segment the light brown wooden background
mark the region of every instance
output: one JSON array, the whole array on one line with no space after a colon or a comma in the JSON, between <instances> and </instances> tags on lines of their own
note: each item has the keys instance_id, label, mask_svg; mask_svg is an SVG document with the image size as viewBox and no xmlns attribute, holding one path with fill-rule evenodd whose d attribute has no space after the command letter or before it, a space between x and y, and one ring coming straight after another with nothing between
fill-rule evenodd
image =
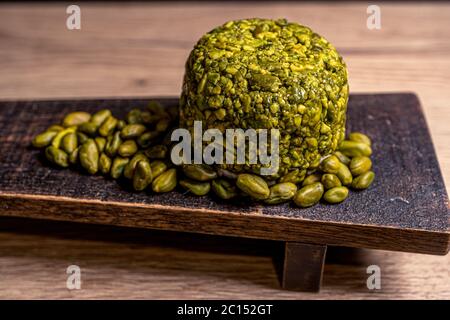
<instances>
[{"instance_id":1,"label":"light brown wooden background","mask_svg":"<svg viewBox=\"0 0 450 320\"><path fill-rule=\"evenodd\" d=\"M0 99L24 99L74 97L151 96L177 96L180 91L184 62L195 41L205 32L229 19L252 17L287 18L310 26L333 42L348 63L351 92L375 92L412 91L417 93L422 102L448 190L450 183L450 5L446 3L380 3L383 29L370 31L366 27L366 3L218 3L176 3L168 4L82 4L82 31L68 31L65 26L65 4L0 4ZM349 253L330 249L330 258L325 269L323 290L319 295L280 291L273 259L278 247L273 243L245 241L121 229L9 220L0 224L0 298L312 298L443 298L450 299L450 256L440 257L390 252L358 250ZM71 263L82 267L82 290L70 291L65 288L66 269ZM382 272L382 290L372 292L366 288L366 267L371 264L380 265Z\"/></svg>"}]
</instances>

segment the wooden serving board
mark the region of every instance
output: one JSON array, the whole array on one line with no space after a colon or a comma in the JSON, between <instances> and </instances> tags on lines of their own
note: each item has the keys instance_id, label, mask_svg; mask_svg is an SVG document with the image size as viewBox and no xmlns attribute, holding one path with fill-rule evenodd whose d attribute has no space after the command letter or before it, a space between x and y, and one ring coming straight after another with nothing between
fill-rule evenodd
<instances>
[{"instance_id":1,"label":"wooden serving board","mask_svg":"<svg viewBox=\"0 0 450 320\"><path fill-rule=\"evenodd\" d=\"M448 200L433 146L419 102L414 94L394 94L352 95L349 102L348 115L348 131L363 131L373 139L373 159L376 178L369 190L351 193L349 199L338 205L320 204L311 208L302 209L289 204L270 206L249 203L222 201L209 197L194 197L179 190L166 194L154 195L149 192L132 192L127 183L98 176L90 176L73 169L58 169L48 164L40 151L29 146L32 137L54 123L60 122L64 114L76 110L94 111L107 107L117 116L123 116L130 108L144 106L150 99L114 99L47 101L14 101L0 102L0 215L146 228L276 240L320 245L336 245L444 255L449 251L450 230ZM177 104L177 99L155 99L166 105Z\"/></svg>"}]
</instances>

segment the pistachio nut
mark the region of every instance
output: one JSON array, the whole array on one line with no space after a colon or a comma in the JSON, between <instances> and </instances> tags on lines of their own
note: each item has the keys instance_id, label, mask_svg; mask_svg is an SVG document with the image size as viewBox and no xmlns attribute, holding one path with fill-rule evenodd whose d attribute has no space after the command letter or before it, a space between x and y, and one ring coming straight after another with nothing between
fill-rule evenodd
<instances>
[{"instance_id":1,"label":"pistachio nut","mask_svg":"<svg viewBox=\"0 0 450 320\"><path fill-rule=\"evenodd\" d=\"M247 174L239 174L236 183L237 187L245 193L249 195L253 198L259 200L264 200L268 198L270 194L270 190L265 180L259 176L251 174Z\"/></svg>"},{"instance_id":2,"label":"pistachio nut","mask_svg":"<svg viewBox=\"0 0 450 320\"><path fill-rule=\"evenodd\" d=\"M296 205L302 207L309 207L314 205L318 203L322 197L323 193L324 193L324 189L323 185L319 182L315 182L302 187L302 188L297 191L293 199Z\"/></svg>"},{"instance_id":3,"label":"pistachio nut","mask_svg":"<svg viewBox=\"0 0 450 320\"><path fill-rule=\"evenodd\" d=\"M352 184L351 183L352 188L357 189L365 189L369 187L372 183L375 177L375 175L373 171L368 171L354 178Z\"/></svg>"},{"instance_id":4,"label":"pistachio nut","mask_svg":"<svg viewBox=\"0 0 450 320\"><path fill-rule=\"evenodd\" d=\"M309 175L303 180L302 185L303 186L304 186L318 182L322 181L321 180L322 175L318 173L314 173L314 174Z\"/></svg>"},{"instance_id":5,"label":"pistachio nut","mask_svg":"<svg viewBox=\"0 0 450 320\"><path fill-rule=\"evenodd\" d=\"M89 121L89 122L82 123L82 124L78 126L78 131L83 133L91 137L93 137L96 135L98 126L92 122Z\"/></svg>"},{"instance_id":6,"label":"pistachio nut","mask_svg":"<svg viewBox=\"0 0 450 320\"><path fill-rule=\"evenodd\" d=\"M41 148L46 147L50 145L57 134L59 132L55 131L46 131L36 136L35 137L32 142L32 145L37 148Z\"/></svg>"},{"instance_id":7,"label":"pistachio nut","mask_svg":"<svg viewBox=\"0 0 450 320\"><path fill-rule=\"evenodd\" d=\"M150 185L153 179L150 163L146 160L139 160L136 165L136 167L134 171L133 180L133 188L138 191L141 191L145 189L149 185Z\"/></svg>"},{"instance_id":8,"label":"pistachio nut","mask_svg":"<svg viewBox=\"0 0 450 320\"><path fill-rule=\"evenodd\" d=\"M105 153L101 153L99 160L99 170L102 174L107 175L110 171L112 163L112 161Z\"/></svg>"},{"instance_id":9,"label":"pistachio nut","mask_svg":"<svg viewBox=\"0 0 450 320\"><path fill-rule=\"evenodd\" d=\"M87 172L91 174L95 174L98 170L98 168L99 154L97 146L94 140L92 139L88 139L81 147L79 151L79 157L80 163L83 168L87 170Z\"/></svg>"},{"instance_id":10,"label":"pistachio nut","mask_svg":"<svg viewBox=\"0 0 450 320\"><path fill-rule=\"evenodd\" d=\"M366 135L362 133L358 132L353 132L349 134L348 139L348 140L357 142L361 142L369 146L371 146L371 142L370 138Z\"/></svg>"},{"instance_id":11,"label":"pistachio nut","mask_svg":"<svg viewBox=\"0 0 450 320\"><path fill-rule=\"evenodd\" d=\"M350 158L345 155L341 152L340 151L336 151L335 153L334 151L334 155L338 158L340 162L348 166L350 164L351 160Z\"/></svg>"},{"instance_id":12,"label":"pistachio nut","mask_svg":"<svg viewBox=\"0 0 450 320\"><path fill-rule=\"evenodd\" d=\"M168 169L168 165L164 162L160 160L155 160L150 163L153 175L154 179L155 178L157 177Z\"/></svg>"},{"instance_id":13,"label":"pistachio nut","mask_svg":"<svg viewBox=\"0 0 450 320\"><path fill-rule=\"evenodd\" d=\"M340 151L345 155L349 157L364 156L370 156L372 153L371 147L365 143L347 140L343 140L345 141L342 141L339 147L339 151Z\"/></svg>"},{"instance_id":14,"label":"pistachio nut","mask_svg":"<svg viewBox=\"0 0 450 320\"><path fill-rule=\"evenodd\" d=\"M138 162L142 160L149 161L147 157L142 153L136 153L127 164L124 169L124 170L123 174L125 178L132 179L134 174L135 169ZM153 174L153 169L152 172Z\"/></svg>"},{"instance_id":15,"label":"pistachio nut","mask_svg":"<svg viewBox=\"0 0 450 320\"><path fill-rule=\"evenodd\" d=\"M110 174L113 179L117 179L121 177L123 173L125 167L129 161L129 158L125 158L118 156L113 159L110 171Z\"/></svg>"},{"instance_id":16,"label":"pistachio nut","mask_svg":"<svg viewBox=\"0 0 450 320\"><path fill-rule=\"evenodd\" d=\"M120 145L118 150L118 154L123 157L129 157L133 155L138 151L138 147L135 141L133 140L126 140Z\"/></svg>"},{"instance_id":17,"label":"pistachio nut","mask_svg":"<svg viewBox=\"0 0 450 320\"><path fill-rule=\"evenodd\" d=\"M90 120L91 116L89 113L81 111L75 111L77 112L72 112L66 115L63 120L62 123L63 126L66 127L78 126Z\"/></svg>"},{"instance_id":18,"label":"pistachio nut","mask_svg":"<svg viewBox=\"0 0 450 320\"><path fill-rule=\"evenodd\" d=\"M319 167L323 172L328 173L337 173L339 169L341 163L338 158L334 155L330 155L321 162Z\"/></svg>"},{"instance_id":19,"label":"pistachio nut","mask_svg":"<svg viewBox=\"0 0 450 320\"><path fill-rule=\"evenodd\" d=\"M136 138L143 134L145 132L146 128L144 125L140 124L127 124L121 131L121 138L124 139L129 139Z\"/></svg>"},{"instance_id":20,"label":"pistachio nut","mask_svg":"<svg viewBox=\"0 0 450 320\"><path fill-rule=\"evenodd\" d=\"M336 174L340 181L341 181L342 185L347 186L351 184L353 180L352 174L347 166L343 164L341 164L337 173Z\"/></svg>"},{"instance_id":21,"label":"pistachio nut","mask_svg":"<svg viewBox=\"0 0 450 320\"><path fill-rule=\"evenodd\" d=\"M209 166L204 164L187 164L182 166L183 172L188 178L199 181L207 181L215 179L217 177L217 173Z\"/></svg>"},{"instance_id":22,"label":"pistachio nut","mask_svg":"<svg viewBox=\"0 0 450 320\"><path fill-rule=\"evenodd\" d=\"M98 149L100 153L104 151L106 146L107 140L103 137L97 137L93 140L96 142L97 146Z\"/></svg>"},{"instance_id":23,"label":"pistachio nut","mask_svg":"<svg viewBox=\"0 0 450 320\"><path fill-rule=\"evenodd\" d=\"M53 146L48 146L45 150L45 154L47 159L52 163L62 167L68 167L69 165L69 159L68 155L64 151L57 148Z\"/></svg>"},{"instance_id":24,"label":"pistachio nut","mask_svg":"<svg viewBox=\"0 0 450 320\"><path fill-rule=\"evenodd\" d=\"M357 176L368 171L372 168L372 162L370 158L365 156L357 156L353 158L352 159L349 168L353 176Z\"/></svg>"},{"instance_id":25,"label":"pistachio nut","mask_svg":"<svg viewBox=\"0 0 450 320\"><path fill-rule=\"evenodd\" d=\"M85 143L89 138L86 134L78 131L75 133L77 134L78 144L81 145Z\"/></svg>"},{"instance_id":26,"label":"pistachio nut","mask_svg":"<svg viewBox=\"0 0 450 320\"><path fill-rule=\"evenodd\" d=\"M288 201L293 198L297 190L297 186L294 183L290 182L283 182L281 183L275 184L274 186L270 187L270 194L268 198L264 200L265 203L270 204L277 204L282 203Z\"/></svg>"},{"instance_id":27,"label":"pistachio nut","mask_svg":"<svg viewBox=\"0 0 450 320\"><path fill-rule=\"evenodd\" d=\"M107 142L105 147L105 151L108 156L112 158L113 157L116 155L119 148L122 143L121 135L119 131L117 131L113 136L109 136L107 139Z\"/></svg>"},{"instance_id":28,"label":"pistachio nut","mask_svg":"<svg viewBox=\"0 0 450 320\"><path fill-rule=\"evenodd\" d=\"M150 159L163 159L167 157L168 152L168 148L164 145L156 145L149 148L144 151L145 155Z\"/></svg>"},{"instance_id":29,"label":"pistachio nut","mask_svg":"<svg viewBox=\"0 0 450 320\"><path fill-rule=\"evenodd\" d=\"M76 127L70 127L56 133L58 134L53 138L52 142L52 146L53 146L56 148L60 148L61 143L63 138L69 133L75 133L76 131Z\"/></svg>"},{"instance_id":30,"label":"pistachio nut","mask_svg":"<svg viewBox=\"0 0 450 320\"><path fill-rule=\"evenodd\" d=\"M69 158L69 163L73 165L77 164L79 157L78 158L80 148L82 147L80 146L79 146L74 150L73 149L72 153L70 153Z\"/></svg>"},{"instance_id":31,"label":"pistachio nut","mask_svg":"<svg viewBox=\"0 0 450 320\"><path fill-rule=\"evenodd\" d=\"M159 193L170 192L176 187L177 183L176 169L172 168L164 172L154 179L152 183L152 190L155 192Z\"/></svg>"},{"instance_id":32,"label":"pistachio nut","mask_svg":"<svg viewBox=\"0 0 450 320\"><path fill-rule=\"evenodd\" d=\"M343 186L338 186L340 187L335 187L328 190L324 193L323 197L325 201L332 204L339 203L345 200L348 196L349 191L347 187Z\"/></svg>"},{"instance_id":33,"label":"pistachio nut","mask_svg":"<svg viewBox=\"0 0 450 320\"><path fill-rule=\"evenodd\" d=\"M58 132L64 130L64 127L63 126L54 124L55 125L51 125L46 131L54 131Z\"/></svg>"},{"instance_id":34,"label":"pistachio nut","mask_svg":"<svg viewBox=\"0 0 450 320\"><path fill-rule=\"evenodd\" d=\"M238 194L235 184L225 179L216 179L212 181L211 186L214 193L219 197L225 200L227 200L236 197Z\"/></svg>"},{"instance_id":35,"label":"pistachio nut","mask_svg":"<svg viewBox=\"0 0 450 320\"><path fill-rule=\"evenodd\" d=\"M191 193L198 196L203 196L210 192L211 186L210 182L201 182L188 179L182 179L184 180L180 180L179 184L185 189L189 191Z\"/></svg>"},{"instance_id":36,"label":"pistachio nut","mask_svg":"<svg viewBox=\"0 0 450 320\"><path fill-rule=\"evenodd\" d=\"M101 136L106 137L112 134L114 131L117 125L118 121L114 116L110 116L105 119L105 120L101 125L98 130L98 132Z\"/></svg>"},{"instance_id":37,"label":"pistachio nut","mask_svg":"<svg viewBox=\"0 0 450 320\"><path fill-rule=\"evenodd\" d=\"M68 132L62 139L61 148L68 154L70 155L78 146L78 141L77 136L75 132Z\"/></svg>"},{"instance_id":38,"label":"pistachio nut","mask_svg":"<svg viewBox=\"0 0 450 320\"><path fill-rule=\"evenodd\" d=\"M94 125L97 130L110 115L111 117L111 111L107 109L102 109L104 110L101 110L92 115L90 122Z\"/></svg>"},{"instance_id":39,"label":"pistachio nut","mask_svg":"<svg viewBox=\"0 0 450 320\"><path fill-rule=\"evenodd\" d=\"M326 190L336 187L338 187L342 186L342 184L339 178L334 174L324 174L322 177L321 182Z\"/></svg>"}]
</instances>

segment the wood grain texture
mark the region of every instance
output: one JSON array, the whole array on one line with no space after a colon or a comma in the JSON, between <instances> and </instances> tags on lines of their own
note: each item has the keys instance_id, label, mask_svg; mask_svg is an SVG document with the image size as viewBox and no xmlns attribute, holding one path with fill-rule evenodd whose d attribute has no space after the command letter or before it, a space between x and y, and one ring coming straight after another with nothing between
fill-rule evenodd
<instances>
[{"instance_id":1,"label":"wood grain texture","mask_svg":"<svg viewBox=\"0 0 450 320\"><path fill-rule=\"evenodd\" d=\"M282 290L279 281L282 260L283 244L270 241L199 235L193 237L187 234L149 230L111 227L22 219L0 218L0 298L25 299L175 299L353 299L450 299L449 267L450 256L434 256L373 250L351 249L329 247L323 277L323 285L319 294L295 292ZM78 265L81 269L81 290L67 290L66 285L67 276L66 270L69 265ZM379 265L381 269L381 290L369 290L366 285L368 265Z\"/></svg>"},{"instance_id":2,"label":"wood grain texture","mask_svg":"<svg viewBox=\"0 0 450 320\"><path fill-rule=\"evenodd\" d=\"M323 272L325 261L327 246L293 242L286 242L283 268L282 283L283 289L306 292L318 292L321 287Z\"/></svg>"},{"instance_id":3,"label":"wood grain texture","mask_svg":"<svg viewBox=\"0 0 450 320\"><path fill-rule=\"evenodd\" d=\"M144 107L149 100L84 100L11 102L0 103L0 198L2 202L1 215L127 226L286 241L290 241L437 254L446 254L449 249L450 236L448 200L429 134L417 98L411 94L390 94L386 95L354 95L350 97L347 113L347 131L362 131L370 136L372 140L374 171L377 177L371 187L363 192L354 192L345 202L335 205L320 204L310 208L301 209L289 203L273 206L266 206L246 201L218 201L214 198L189 196L182 190L160 195L144 192L138 193L130 191L127 182L80 174L77 170L62 170L51 166L43 159L42 152L29 148L33 137L55 123L59 123L68 112L79 110L85 110L92 113L107 107L119 118L134 107ZM159 99L166 106L177 104L177 99Z\"/></svg>"},{"instance_id":4,"label":"wood grain texture","mask_svg":"<svg viewBox=\"0 0 450 320\"><path fill-rule=\"evenodd\" d=\"M82 4L82 31L71 31L65 28L65 4L0 4L0 99L23 99L72 97L151 96L173 96L179 93L185 59L194 42L201 34L226 20L252 16L283 17L309 25L329 39L343 55L348 66L352 92L416 91L422 103L448 190L450 184L449 111L450 51L448 39L450 31L450 3L379 3L382 10L382 30L369 31L366 27L366 3L207 3L197 4L176 2L144 4ZM228 240L210 245L211 237L203 240L205 249L196 241L181 239L165 233L153 241L154 231L146 231L142 242L132 240L138 231L112 231L108 227L78 226L63 227L20 221L13 228L2 219L0 238L0 298L289 298L293 299L352 298L439 298L450 299L449 277L450 255L443 257L360 249L348 257L353 263L327 261L324 274L324 284L320 295L281 291L266 241L260 247L252 243L250 248L259 248L262 255L251 255L247 240L229 244ZM65 288L65 268L72 263L81 265L86 272L82 291L71 292ZM366 287L366 267L370 264L380 264L383 274L381 291L369 291ZM327 255L342 258L344 253L331 248Z\"/></svg>"}]
</instances>

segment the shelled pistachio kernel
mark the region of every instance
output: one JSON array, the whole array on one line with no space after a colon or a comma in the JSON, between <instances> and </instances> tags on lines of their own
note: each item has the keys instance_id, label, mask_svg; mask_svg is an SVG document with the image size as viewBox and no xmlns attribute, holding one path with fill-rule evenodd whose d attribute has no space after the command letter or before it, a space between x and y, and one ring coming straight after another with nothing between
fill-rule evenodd
<instances>
[{"instance_id":1,"label":"shelled pistachio kernel","mask_svg":"<svg viewBox=\"0 0 450 320\"><path fill-rule=\"evenodd\" d=\"M360 142L353 141L347 140L343 140L345 141L342 141L339 147L339 151L343 153L345 155L349 157L364 156L369 156L372 154L372 150L370 146L364 143Z\"/></svg>"},{"instance_id":2,"label":"shelled pistachio kernel","mask_svg":"<svg viewBox=\"0 0 450 320\"><path fill-rule=\"evenodd\" d=\"M109 173L111 168L112 162L111 158L108 157L105 153L101 153L99 160L99 171L103 174L105 175Z\"/></svg>"},{"instance_id":3,"label":"shelled pistachio kernel","mask_svg":"<svg viewBox=\"0 0 450 320\"><path fill-rule=\"evenodd\" d=\"M320 182L321 180L322 174L318 173L308 175L304 180L303 179L302 186L304 186L315 183L316 182Z\"/></svg>"},{"instance_id":4,"label":"shelled pistachio kernel","mask_svg":"<svg viewBox=\"0 0 450 320\"><path fill-rule=\"evenodd\" d=\"M320 169L321 170L326 173L337 173L339 169L341 163L338 158L334 155L330 155L321 162L319 167Z\"/></svg>"},{"instance_id":5,"label":"shelled pistachio kernel","mask_svg":"<svg viewBox=\"0 0 450 320\"><path fill-rule=\"evenodd\" d=\"M89 122L93 124L94 125L96 129L98 129L108 117L112 115L111 111L107 109L103 109L93 114Z\"/></svg>"},{"instance_id":6,"label":"shelled pistachio kernel","mask_svg":"<svg viewBox=\"0 0 450 320\"><path fill-rule=\"evenodd\" d=\"M217 174L210 166L202 164L187 164L182 166L183 172L188 178L199 181L208 181L216 178Z\"/></svg>"},{"instance_id":7,"label":"shelled pistachio kernel","mask_svg":"<svg viewBox=\"0 0 450 320\"><path fill-rule=\"evenodd\" d=\"M365 156L355 156L357 157L353 157L349 166L349 168L353 176L357 176L362 174L368 171L372 168L372 162L370 158Z\"/></svg>"},{"instance_id":8,"label":"shelled pistachio kernel","mask_svg":"<svg viewBox=\"0 0 450 320\"><path fill-rule=\"evenodd\" d=\"M347 187L343 186L337 186L339 187L335 187L331 188L324 193L323 197L325 201L332 204L339 203L345 200L348 196L349 191Z\"/></svg>"},{"instance_id":9,"label":"shelled pistachio kernel","mask_svg":"<svg viewBox=\"0 0 450 320\"><path fill-rule=\"evenodd\" d=\"M237 189L235 184L226 179L220 178L212 181L211 186L211 187L213 191L218 197L223 199L226 200L231 199L237 196L238 194Z\"/></svg>"},{"instance_id":10,"label":"shelled pistachio kernel","mask_svg":"<svg viewBox=\"0 0 450 320\"><path fill-rule=\"evenodd\" d=\"M369 146L371 146L371 142L370 138L366 135L362 133L358 132L353 132L349 134L348 139L348 140L357 142L361 142L368 145Z\"/></svg>"},{"instance_id":11,"label":"shelled pistachio kernel","mask_svg":"<svg viewBox=\"0 0 450 320\"><path fill-rule=\"evenodd\" d=\"M87 172L91 174L95 174L98 170L98 163L100 155L98 151L97 145L93 139L88 139L81 147L79 151L79 157L80 163L83 168L87 170Z\"/></svg>"},{"instance_id":12,"label":"shelled pistachio kernel","mask_svg":"<svg viewBox=\"0 0 450 320\"><path fill-rule=\"evenodd\" d=\"M72 112L66 115L63 120L62 123L63 126L66 127L78 126L90 120L91 116L89 113L81 111L75 111L77 112Z\"/></svg>"},{"instance_id":13,"label":"shelled pistachio kernel","mask_svg":"<svg viewBox=\"0 0 450 320\"><path fill-rule=\"evenodd\" d=\"M294 196L297 190L297 186L294 183L290 182L283 182L273 185L270 189L270 194L268 198L264 200L265 203L270 204L277 204L285 202L291 200Z\"/></svg>"},{"instance_id":14,"label":"shelled pistachio kernel","mask_svg":"<svg viewBox=\"0 0 450 320\"><path fill-rule=\"evenodd\" d=\"M78 146L78 140L77 136L75 132L68 132L62 139L61 148L68 154L70 155Z\"/></svg>"},{"instance_id":15,"label":"shelled pistachio kernel","mask_svg":"<svg viewBox=\"0 0 450 320\"><path fill-rule=\"evenodd\" d=\"M206 182L193 181L195 180L193 180L184 179L179 182L182 187L187 190L191 193L198 196L203 196L210 192L211 186L210 182L206 181Z\"/></svg>"},{"instance_id":16,"label":"shelled pistachio kernel","mask_svg":"<svg viewBox=\"0 0 450 320\"><path fill-rule=\"evenodd\" d=\"M135 141L133 140L126 140L119 146L118 150L118 154L123 157L130 157L132 156L138 151L138 147Z\"/></svg>"},{"instance_id":17,"label":"shelled pistachio kernel","mask_svg":"<svg viewBox=\"0 0 450 320\"><path fill-rule=\"evenodd\" d=\"M351 160L350 158L345 155L341 152L340 151L336 151L335 153L334 151L334 155L338 158L340 162L348 166L350 164Z\"/></svg>"},{"instance_id":18,"label":"shelled pistachio kernel","mask_svg":"<svg viewBox=\"0 0 450 320\"><path fill-rule=\"evenodd\" d=\"M324 193L324 189L323 185L319 182L317 182L310 184L302 187L302 188L297 191L293 199L296 205L300 206L301 207L309 207L314 205L318 203L322 197L323 193Z\"/></svg>"},{"instance_id":19,"label":"shelled pistachio kernel","mask_svg":"<svg viewBox=\"0 0 450 320\"><path fill-rule=\"evenodd\" d=\"M127 164L124 169L123 174L125 178L132 179L133 177L136 166L139 161L144 160L149 161L147 157L142 153L136 153ZM153 174L153 168L151 168L152 172Z\"/></svg>"},{"instance_id":20,"label":"shelled pistachio kernel","mask_svg":"<svg viewBox=\"0 0 450 320\"><path fill-rule=\"evenodd\" d=\"M152 189L154 192L161 193L169 192L173 190L176 186L177 184L177 179L176 170L177 169L173 168L164 172L154 179L152 183Z\"/></svg>"},{"instance_id":21,"label":"shelled pistachio kernel","mask_svg":"<svg viewBox=\"0 0 450 320\"><path fill-rule=\"evenodd\" d=\"M341 164L337 173L336 174L340 181L341 181L342 185L347 186L351 184L353 180L352 174L347 166L343 164Z\"/></svg>"},{"instance_id":22,"label":"shelled pistachio kernel","mask_svg":"<svg viewBox=\"0 0 450 320\"><path fill-rule=\"evenodd\" d=\"M113 179L117 179L121 177L123 173L125 167L128 163L129 162L129 158L125 158L118 156L116 156L113 160L110 171L110 174Z\"/></svg>"},{"instance_id":23,"label":"shelled pistachio kernel","mask_svg":"<svg viewBox=\"0 0 450 320\"><path fill-rule=\"evenodd\" d=\"M133 188L137 191L141 191L148 187L147 186L151 184L153 177L151 169L150 164L147 160L140 160L136 165L136 167L134 171L133 180Z\"/></svg>"},{"instance_id":24,"label":"shelled pistachio kernel","mask_svg":"<svg viewBox=\"0 0 450 320\"><path fill-rule=\"evenodd\" d=\"M352 188L361 190L364 189L368 188L372 183L375 177L375 175L373 171L368 171L354 178L352 184L351 183Z\"/></svg>"},{"instance_id":25,"label":"shelled pistachio kernel","mask_svg":"<svg viewBox=\"0 0 450 320\"><path fill-rule=\"evenodd\" d=\"M32 145L37 148L41 148L49 146L52 142L54 138L57 134L57 131L46 131L44 132L43 132L34 137L33 142L32 140Z\"/></svg>"},{"instance_id":26,"label":"shelled pistachio kernel","mask_svg":"<svg viewBox=\"0 0 450 320\"><path fill-rule=\"evenodd\" d=\"M69 159L68 155L64 151L57 148L53 146L48 146L45 150L45 154L47 159L54 164L55 164L64 168L69 166Z\"/></svg>"},{"instance_id":27,"label":"shelled pistachio kernel","mask_svg":"<svg viewBox=\"0 0 450 320\"><path fill-rule=\"evenodd\" d=\"M239 174L236 183L237 187L245 193L255 199L260 200L264 200L268 198L270 194L270 190L268 186L266 181L258 175L250 174Z\"/></svg>"},{"instance_id":28,"label":"shelled pistachio kernel","mask_svg":"<svg viewBox=\"0 0 450 320\"><path fill-rule=\"evenodd\" d=\"M337 175L333 174L324 174L321 179L321 182L326 190L336 187L340 187L342 184L340 180Z\"/></svg>"},{"instance_id":29,"label":"shelled pistachio kernel","mask_svg":"<svg viewBox=\"0 0 450 320\"><path fill-rule=\"evenodd\" d=\"M159 160L155 160L151 162L151 165L152 171L154 178L155 178L164 172L168 169L168 165L163 161Z\"/></svg>"}]
</instances>

